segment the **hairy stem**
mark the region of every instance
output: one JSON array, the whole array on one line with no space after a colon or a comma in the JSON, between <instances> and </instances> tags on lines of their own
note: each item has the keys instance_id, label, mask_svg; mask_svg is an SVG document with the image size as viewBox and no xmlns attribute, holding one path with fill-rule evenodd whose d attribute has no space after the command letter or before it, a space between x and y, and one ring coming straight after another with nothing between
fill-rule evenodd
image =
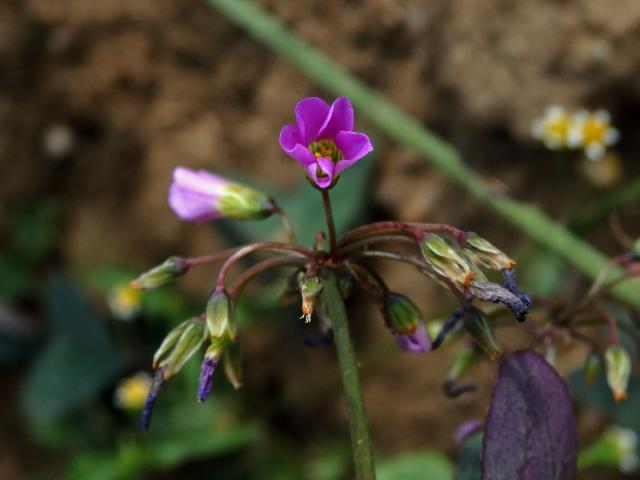
<instances>
[{"instance_id":1,"label":"hairy stem","mask_svg":"<svg viewBox=\"0 0 640 480\"><path fill-rule=\"evenodd\" d=\"M325 271L323 277L324 288L322 293L326 303L327 311L332 323L335 345L340 368L350 427L352 450L357 480L375 480L375 473L372 446L369 435L368 424L365 412L357 364L354 354L350 336L346 310L338 288L337 279L334 273L330 271Z\"/></svg>"},{"instance_id":2,"label":"hairy stem","mask_svg":"<svg viewBox=\"0 0 640 480\"><path fill-rule=\"evenodd\" d=\"M326 219L329 233L330 247L330 255L334 255L337 250L337 244L335 227L334 222L332 209L328 190L322 190L322 196Z\"/></svg>"}]
</instances>

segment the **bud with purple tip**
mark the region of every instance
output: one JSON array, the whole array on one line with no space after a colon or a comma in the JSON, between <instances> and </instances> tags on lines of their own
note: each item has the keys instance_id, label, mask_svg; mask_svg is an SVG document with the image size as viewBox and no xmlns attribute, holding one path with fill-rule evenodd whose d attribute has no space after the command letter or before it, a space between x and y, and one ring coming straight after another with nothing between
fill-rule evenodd
<instances>
[{"instance_id":1,"label":"bud with purple tip","mask_svg":"<svg viewBox=\"0 0 640 480\"><path fill-rule=\"evenodd\" d=\"M403 350L414 353L426 352L431 350L432 342L424 324L420 311L414 303L407 297L401 294L390 292L386 292L382 299L382 312L387 326L394 335L398 343Z\"/></svg>"},{"instance_id":2,"label":"bud with purple tip","mask_svg":"<svg viewBox=\"0 0 640 480\"><path fill-rule=\"evenodd\" d=\"M211 392L213 385L213 375L223 353L227 340L225 339L216 339L218 340L213 340L206 352L201 366L201 370L199 384L197 392L197 397L200 402L204 402Z\"/></svg>"},{"instance_id":3,"label":"bud with purple tip","mask_svg":"<svg viewBox=\"0 0 640 480\"><path fill-rule=\"evenodd\" d=\"M251 188L228 180L203 170L192 170L187 168L179 167L174 170L173 179L169 192L169 204L176 214L183 220L191 222L199 222L227 218L239 220L265 219L276 211L276 207L272 199L260 192Z\"/></svg>"}]
</instances>

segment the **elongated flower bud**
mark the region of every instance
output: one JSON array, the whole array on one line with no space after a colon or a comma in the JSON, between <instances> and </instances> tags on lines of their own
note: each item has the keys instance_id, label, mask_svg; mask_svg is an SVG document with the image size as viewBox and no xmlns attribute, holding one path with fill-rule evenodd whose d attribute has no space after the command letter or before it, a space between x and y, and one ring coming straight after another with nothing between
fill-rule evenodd
<instances>
[{"instance_id":1,"label":"elongated flower bud","mask_svg":"<svg viewBox=\"0 0 640 480\"><path fill-rule=\"evenodd\" d=\"M225 338L218 338L213 340L205 353L201 368L199 384L197 393L197 397L200 402L204 402L212 390L213 384L213 375L223 353L228 340Z\"/></svg>"},{"instance_id":2,"label":"elongated flower bud","mask_svg":"<svg viewBox=\"0 0 640 480\"><path fill-rule=\"evenodd\" d=\"M228 180L203 170L198 171L180 167L175 170L169 193L169 204L176 214L183 220L191 222L196 222L227 218L241 220L261 219L269 216L276 211L275 203L266 195L254 189Z\"/></svg>"},{"instance_id":3,"label":"elongated flower bud","mask_svg":"<svg viewBox=\"0 0 640 480\"><path fill-rule=\"evenodd\" d=\"M471 308L464 317L463 322L465 329L480 348L492 359L497 359L501 357L502 353L502 349L496 341L489 323L484 313L479 309L475 308Z\"/></svg>"},{"instance_id":4,"label":"elongated flower bud","mask_svg":"<svg viewBox=\"0 0 640 480\"><path fill-rule=\"evenodd\" d=\"M133 288L148 290L156 288L170 282L186 273L189 267L186 259L175 256L169 258L159 265L144 273L130 283Z\"/></svg>"},{"instance_id":5,"label":"elongated flower bud","mask_svg":"<svg viewBox=\"0 0 640 480\"><path fill-rule=\"evenodd\" d=\"M595 352L591 352L585 360L583 367L584 379L587 384L592 384L600 373L602 369L602 364L601 357Z\"/></svg>"},{"instance_id":6,"label":"elongated flower bud","mask_svg":"<svg viewBox=\"0 0 640 480\"><path fill-rule=\"evenodd\" d=\"M234 388L237 389L242 386L242 360L240 347L238 342L230 342L227 346L224 353L224 371L227 378Z\"/></svg>"},{"instance_id":7,"label":"elongated flower bud","mask_svg":"<svg viewBox=\"0 0 640 480\"><path fill-rule=\"evenodd\" d=\"M183 322L169 332L166 336L163 341L159 347L156 351L153 358L153 368L156 368L159 361L162 356L172 348L173 348L184 331L187 327L192 321L192 319Z\"/></svg>"},{"instance_id":8,"label":"elongated flower bud","mask_svg":"<svg viewBox=\"0 0 640 480\"><path fill-rule=\"evenodd\" d=\"M472 268L460 252L439 235L433 234L429 234L420 243L420 247L423 257L432 267L437 273L449 279L462 289L466 289L473 278Z\"/></svg>"},{"instance_id":9,"label":"elongated flower bud","mask_svg":"<svg viewBox=\"0 0 640 480\"><path fill-rule=\"evenodd\" d=\"M200 318L196 317L189 321L187 325L182 332L169 356L165 359L159 362L159 366L165 368L165 376L167 379L176 374L193 355L200 349L206 338L206 330L204 324Z\"/></svg>"},{"instance_id":10,"label":"elongated flower bud","mask_svg":"<svg viewBox=\"0 0 640 480\"><path fill-rule=\"evenodd\" d=\"M420 310L417 307L409 298L401 294L392 292L387 292L382 299L382 312L386 325L393 334L401 348L406 351L414 353L431 351L432 342L424 324Z\"/></svg>"},{"instance_id":11,"label":"elongated flower bud","mask_svg":"<svg viewBox=\"0 0 640 480\"><path fill-rule=\"evenodd\" d=\"M485 239L475 233L471 232L465 236L465 246L463 250L471 260L479 266L495 270L510 269L515 263L513 260Z\"/></svg>"},{"instance_id":12,"label":"elongated flower bud","mask_svg":"<svg viewBox=\"0 0 640 480\"><path fill-rule=\"evenodd\" d=\"M305 319L305 323L309 323L311 321L311 317L317 304L319 295L323 288L322 281L318 275L306 275L301 278L299 285L302 302L302 312Z\"/></svg>"},{"instance_id":13,"label":"elongated flower bud","mask_svg":"<svg viewBox=\"0 0 640 480\"><path fill-rule=\"evenodd\" d=\"M166 381L164 368L160 368L156 370L144 404L140 419L140 426L141 430L146 431L149 429L153 410L158 393Z\"/></svg>"},{"instance_id":14,"label":"elongated flower bud","mask_svg":"<svg viewBox=\"0 0 640 480\"><path fill-rule=\"evenodd\" d=\"M621 344L616 344L608 347L605 353L606 370L607 376L607 381L610 388L616 401L626 400L627 396L627 389L631 371L632 364L630 356L627 350Z\"/></svg>"},{"instance_id":15,"label":"elongated flower bud","mask_svg":"<svg viewBox=\"0 0 640 480\"><path fill-rule=\"evenodd\" d=\"M224 288L218 287L212 294L207 304L206 311L206 321L209 334L213 339L227 337L231 339L235 339L237 335L237 329L235 321L232 301Z\"/></svg>"}]
</instances>

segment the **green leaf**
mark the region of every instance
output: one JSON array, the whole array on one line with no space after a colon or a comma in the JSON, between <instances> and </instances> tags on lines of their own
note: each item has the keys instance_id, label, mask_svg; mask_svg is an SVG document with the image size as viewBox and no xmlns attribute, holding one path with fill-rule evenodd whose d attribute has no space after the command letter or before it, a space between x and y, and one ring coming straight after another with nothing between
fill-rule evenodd
<instances>
[{"instance_id":1,"label":"green leaf","mask_svg":"<svg viewBox=\"0 0 640 480\"><path fill-rule=\"evenodd\" d=\"M47 310L54 331L52 337L36 360L26 382L23 393L23 401L26 414L33 420L58 416L85 403L100 392L116 377L121 365L119 354L115 348L105 327L94 308L71 281L68 277L62 274L56 274L50 283L47 296Z\"/></svg>"},{"instance_id":2,"label":"green leaf","mask_svg":"<svg viewBox=\"0 0 640 480\"><path fill-rule=\"evenodd\" d=\"M22 260L31 264L35 263L41 260L55 248L58 242L60 217L60 209L57 203L52 201L47 201L34 204L17 212L13 220L11 242L13 252Z\"/></svg>"},{"instance_id":3,"label":"green leaf","mask_svg":"<svg viewBox=\"0 0 640 480\"><path fill-rule=\"evenodd\" d=\"M476 432L465 439L458 449L457 462L454 480L481 480L481 475L482 433Z\"/></svg>"},{"instance_id":4,"label":"green leaf","mask_svg":"<svg viewBox=\"0 0 640 480\"><path fill-rule=\"evenodd\" d=\"M453 467L447 458L443 455L437 452L431 451L426 451L402 455L381 463L377 469L377 476L378 480L428 480L432 479L445 480L449 480L453 479Z\"/></svg>"},{"instance_id":5,"label":"green leaf","mask_svg":"<svg viewBox=\"0 0 640 480\"><path fill-rule=\"evenodd\" d=\"M11 301L17 298L23 297L37 290L38 286L38 282L34 272L23 262L15 256L8 254L0 256L0 299L7 301Z\"/></svg>"}]
</instances>

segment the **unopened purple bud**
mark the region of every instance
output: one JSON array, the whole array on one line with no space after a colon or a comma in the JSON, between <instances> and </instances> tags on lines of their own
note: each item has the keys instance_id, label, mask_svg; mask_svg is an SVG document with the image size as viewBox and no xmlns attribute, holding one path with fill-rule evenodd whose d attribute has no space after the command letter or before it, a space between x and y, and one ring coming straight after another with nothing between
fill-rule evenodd
<instances>
[{"instance_id":1,"label":"unopened purple bud","mask_svg":"<svg viewBox=\"0 0 640 480\"><path fill-rule=\"evenodd\" d=\"M200 402L205 401L211 392L213 385L213 376L218 362L218 358L214 357L205 356L201 368L200 379L197 393L197 397Z\"/></svg>"},{"instance_id":2,"label":"unopened purple bud","mask_svg":"<svg viewBox=\"0 0 640 480\"><path fill-rule=\"evenodd\" d=\"M407 352L414 353L421 353L430 351L432 346L432 342L424 324L424 322L420 321L414 330L404 333L393 333L396 339L401 348Z\"/></svg>"},{"instance_id":3,"label":"unopened purple bud","mask_svg":"<svg viewBox=\"0 0 640 480\"><path fill-rule=\"evenodd\" d=\"M149 429L151 421L152 413L156 398L161 388L165 382L165 374L166 368L160 368L155 371L152 383L145 401L140 420L140 426L142 431L146 431Z\"/></svg>"},{"instance_id":4,"label":"unopened purple bud","mask_svg":"<svg viewBox=\"0 0 640 480\"><path fill-rule=\"evenodd\" d=\"M469 436L473 434L479 430L483 427L483 422L481 419L475 418L466 421L459 426L456 430L454 437L457 445L459 445L465 441Z\"/></svg>"}]
</instances>

